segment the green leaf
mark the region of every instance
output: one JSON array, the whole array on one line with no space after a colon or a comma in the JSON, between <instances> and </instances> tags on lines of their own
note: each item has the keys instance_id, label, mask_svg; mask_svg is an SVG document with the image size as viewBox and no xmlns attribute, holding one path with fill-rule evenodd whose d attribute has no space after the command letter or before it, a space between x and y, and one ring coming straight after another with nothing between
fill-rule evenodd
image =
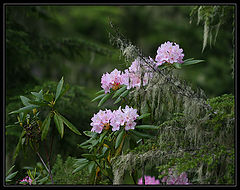
<instances>
[{"instance_id":1,"label":"green leaf","mask_svg":"<svg viewBox=\"0 0 240 190\"><path fill-rule=\"evenodd\" d=\"M17 125L9 125L5 126L6 129L16 127L20 127Z\"/></svg>"},{"instance_id":2,"label":"green leaf","mask_svg":"<svg viewBox=\"0 0 240 190\"><path fill-rule=\"evenodd\" d=\"M35 92L31 92L31 94L35 96L37 99L42 100L43 98L42 91L41 89L39 93Z\"/></svg>"},{"instance_id":3,"label":"green leaf","mask_svg":"<svg viewBox=\"0 0 240 190\"><path fill-rule=\"evenodd\" d=\"M127 89L127 86L125 85L123 86L115 92L115 93L112 98L114 98L118 96L124 91Z\"/></svg>"},{"instance_id":4,"label":"green leaf","mask_svg":"<svg viewBox=\"0 0 240 190\"><path fill-rule=\"evenodd\" d=\"M55 98L55 103L57 101L59 97L62 90L64 80L63 77L62 77L57 86Z\"/></svg>"},{"instance_id":5,"label":"green leaf","mask_svg":"<svg viewBox=\"0 0 240 190\"><path fill-rule=\"evenodd\" d=\"M99 142L101 142L103 138L104 138L108 131L106 130L100 135Z\"/></svg>"},{"instance_id":6,"label":"green leaf","mask_svg":"<svg viewBox=\"0 0 240 190\"><path fill-rule=\"evenodd\" d=\"M125 152L126 153L127 150L130 149L130 136L126 136L126 138L124 140L124 144L122 150L124 155Z\"/></svg>"},{"instance_id":7,"label":"green leaf","mask_svg":"<svg viewBox=\"0 0 240 190\"><path fill-rule=\"evenodd\" d=\"M139 120L149 116L150 115L152 114L150 113L145 113L143 114L137 118Z\"/></svg>"},{"instance_id":8,"label":"green leaf","mask_svg":"<svg viewBox=\"0 0 240 190\"><path fill-rule=\"evenodd\" d=\"M149 134L139 132L139 131L134 130L130 131L135 135L142 138L150 138L153 136L147 135Z\"/></svg>"},{"instance_id":9,"label":"green leaf","mask_svg":"<svg viewBox=\"0 0 240 190\"><path fill-rule=\"evenodd\" d=\"M25 134L26 134L25 130L23 130L20 137L17 145L14 153L13 160L14 162L19 152L22 145L22 139Z\"/></svg>"},{"instance_id":10,"label":"green leaf","mask_svg":"<svg viewBox=\"0 0 240 190\"><path fill-rule=\"evenodd\" d=\"M73 124L71 123L65 118L61 115L59 113L58 117L59 116L69 129L73 131L75 133L79 135L81 135L81 134Z\"/></svg>"},{"instance_id":11,"label":"green leaf","mask_svg":"<svg viewBox=\"0 0 240 190\"><path fill-rule=\"evenodd\" d=\"M96 132L88 131L83 131L83 132L86 136L91 137L96 136L98 134Z\"/></svg>"},{"instance_id":12,"label":"green leaf","mask_svg":"<svg viewBox=\"0 0 240 190\"><path fill-rule=\"evenodd\" d=\"M96 97L92 100L90 101L93 102L103 97L104 96L106 95L104 94L102 94Z\"/></svg>"},{"instance_id":13,"label":"green leaf","mask_svg":"<svg viewBox=\"0 0 240 190\"><path fill-rule=\"evenodd\" d=\"M51 118L51 114L50 112L43 122L41 127L42 133L41 138L42 142L46 137L49 129Z\"/></svg>"},{"instance_id":14,"label":"green leaf","mask_svg":"<svg viewBox=\"0 0 240 190\"><path fill-rule=\"evenodd\" d=\"M122 131L118 134L115 145L115 149L117 149L122 141L124 134L124 133L125 132L123 128Z\"/></svg>"},{"instance_id":15,"label":"green leaf","mask_svg":"<svg viewBox=\"0 0 240 190\"><path fill-rule=\"evenodd\" d=\"M66 86L64 90L63 89L58 98L58 99L62 97L69 89L70 88L69 84L66 84Z\"/></svg>"},{"instance_id":16,"label":"green leaf","mask_svg":"<svg viewBox=\"0 0 240 190\"><path fill-rule=\"evenodd\" d=\"M99 91L96 93L96 95L100 94L105 93L105 90L104 89Z\"/></svg>"},{"instance_id":17,"label":"green leaf","mask_svg":"<svg viewBox=\"0 0 240 190\"><path fill-rule=\"evenodd\" d=\"M24 96L20 96L20 98L22 102L25 106L28 106L29 104L30 99Z\"/></svg>"},{"instance_id":18,"label":"green leaf","mask_svg":"<svg viewBox=\"0 0 240 190\"><path fill-rule=\"evenodd\" d=\"M158 126L150 125L139 125L134 128L141 129L159 129L159 127Z\"/></svg>"},{"instance_id":19,"label":"green leaf","mask_svg":"<svg viewBox=\"0 0 240 190\"><path fill-rule=\"evenodd\" d=\"M94 161L91 161L88 166L88 172L91 174L93 170L93 169L96 164Z\"/></svg>"},{"instance_id":20,"label":"green leaf","mask_svg":"<svg viewBox=\"0 0 240 190\"><path fill-rule=\"evenodd\" d=\"M115 104L121 101L121 99L125 97L129 94L129 90L127 90L123 92L117 99L114 103Z\"/></svg>"},{"instance_id":21,"label":"green leaf","mask_svg":"<svg viewBox=\"0 0 240 190\"><path fill-rule=\"evenodd\" d=\"M96 156L92 154L83 154L80 156L82 156L90 160L95 160L96 158Z\"/></svg>"},{"instance_id":22,"label":"green leaf","mask_svg":"<svg viewBox=\"0 0 240 190\"><path fill-rule=\"evenodd\" d=\"M35 108L39 108L39 106L37 105L28 105L28 106L21 108L18 110L10 112L9 114L19 113L23 112L26 113L33 110Z\"/></svg>"},{"instance_id":23,"label":"green leaf","mask_svg":"<svg viewBox=\"0 0 240 190\"><path fill-rule=\"evenodd\" d=\"M85 163L81 165L75 169L74 169L72 173L75 173L85 168L89 163L88 161L87 163Z\"/></svg>"},{"instance_id":24,"label":"green leaf","mask_svg":"<svg viewBox=\"0 0 240 190\"><path fill-rule=\"evenodd\" d=\"M182 66L186 66L196 64L202 62L204 62L204 60L189 60L191 61L187 61L183 63L182 62Z\"/></svg>"},{"instance_id":25,"label":"green leaf","mask_svg":"<svg viewBox=\"0 0 240 190\"><path fill-rule=\"evenodd\" d=\"M10 182L12 178L14 178L18 172L18 171L15 172L7 176L6 179L7 182Z\"/></svg>"},{"instance_id":26,"label":"green leaf","mask_svg":"<svg viewBox=\"0 0 240 190\"><path fill-rule=\"evenodd\" d=\"M98 106L99 107L104 103L110 98L111 93L106 93L108 94L105 94L99 103Z\"/></svg>"},{"instance_id":27,"label":"green leaf","mask_svg":"<svg viewBox=\"0 0 240 190\"><path fill-rule=\"evenodd\" d=\"M75 161L74 166L79 166L83 164L88 162L88 160L84 158L80 158L82 159L76 159L76 163Z\"/></svg>"},{"instance_id":28,"label":"green leaf","mask_svg":"<svg viewBox=\"0 0 240 190\"><path fill-rule=\"evenodd\" d=\"M186 62L194 59L195 58L190 58L185 60L182 62Z\"/></svg>"},{"instance_id":29,"label":"green leaf","mask_svg":"<svg viewBox=\"0 0 240 190\"><path fill-rule=\"evenodd\" d=\"M64 128L63 121L57 114L56 112L54 115L54 121L56 125L58 131L61 137L62 138L63 138L64 132Z\"/></svg>"},{"instance_id":30,"label":"green leaf","mask_svg":"<svg viewBox=\"0 0 240 190\"><path fill-rule=\"evenodd\" d=\"M181 69L181 64L176 62L177 63L173 63L173 66L178 69Z\"/></svg>"},{"instance_id":31,"label":"green leaf","mask_svg":"<svg viewBox=\"0 0 240 190\"><path fill-rule=\"evenodd\" d=\"M14 164L8 171L7 170L6 176L8 176L15 166Z\"/></svg>"}]
</instances>

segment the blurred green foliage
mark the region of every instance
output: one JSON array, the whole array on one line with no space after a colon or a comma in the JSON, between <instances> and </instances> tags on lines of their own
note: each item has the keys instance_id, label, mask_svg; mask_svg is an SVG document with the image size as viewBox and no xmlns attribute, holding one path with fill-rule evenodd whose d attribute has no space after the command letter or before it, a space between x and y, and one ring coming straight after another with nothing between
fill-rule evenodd
<instances>
[{"instance_id":1,"label":"blurred green foliage","mask_svg":"<svg viewBox=\"0 0 240 190\"><path fill-rule=\"evenodd\" d=\"M101 77L103 73L110 72L115 68L123 71L126 67L124 61L120 55L120 51L110 45L108 35L110 31L109 22L110 20L118 26L124 35L143 51L145 55L149 55L154 58L159 45L169 40L178 43L183 48L186 59L192 57L206 61L202 63L179 71L179 75L194 85L202 88L209 97L214 97L226 93L234 93L234 83L231 75L232 69L231 62L233 50L233 24L234 6L229 6L224 13L225 20L222 24L213 47L207 46L202 54L203 34L203 27L193 22L189 24L192 6L69 6L18 6L6 5L6 111L6 125L13 123L17 119L12 115L8 115L8 113L19 108L21 104L19 96L26 94L31 91L38 91L42 88L46 89L50 88L55 89L56 83L51 81L58 81L62 75L71 88L60 103L59 108L71 122L82 130L88 130L91 117L99 108L89 100L94 98L96 93L100 88ZM60 153L65 160L67 155L76 156L81 153L81 149L76 149L76 145L84 141L84 136L71 135L68 130L63 140L55 139L53 155ZM8 129L6 139L6 153L8 165L12 165L11 160L20 130ZM18 171L22 165L33 165L37 159L30 152L26 152L23 158L15 164Z\"/></svg>"}]
</instances>

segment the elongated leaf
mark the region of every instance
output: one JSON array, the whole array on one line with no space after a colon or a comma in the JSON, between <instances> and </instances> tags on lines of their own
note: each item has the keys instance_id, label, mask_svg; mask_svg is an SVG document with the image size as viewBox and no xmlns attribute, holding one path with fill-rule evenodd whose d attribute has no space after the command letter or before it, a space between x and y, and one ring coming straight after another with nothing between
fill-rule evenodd
<instances>
[{"instance_id":1,"label":"elongated leaf","mask_svg":"<svg viewBox=\"0 0 240 190\"><path fill-rule=\"evenodd\" d=\"M42 133L41 138L42 142L46 137L49 130L51 119L51 113L49 113L43 122L41 127Z\"/></svg>"},{"instance_id":2,"label":"elongated leaf","mask_svg":"<svg viewBox=\"0 0 240 190\"><path fill-rule=\"evenodd\" d=\"M27 106L31 103L29 103L30 99L24 96L20 96L20 98L22 102L25 106Z\"/></svg>"},{"instance_id":3,"label":"elongated leaf","mask_svg":"<svg viewBox=\"0 0 240 190\"><path fill-rule=\"evenodd\" d=\"M129 90L125 90L117 99L114 103L115 104L121 101L121 99L125 97L129 94Z\"/></svg>"},{"instance_id":4,"label":"elongated leaf","mask_svg":"<svg viewBox=\"0 0 240 190\"><path fill-rule=\"evenodd\" d=\"M25 130L23 130L20 137L17 145L14 153L13 160L14 162L19 152L22 145L22 139L25 134L26 134Z\"/></svg>"},{"instance_id":5,"label":"elongated leaf","mask_svg":"<svg viewBox=\"0 0 240 190\"><path fill-rule=\"evenodd\" d=\"M127 150L130 149L130 137L128 136L126 136L124 140L124 144L122 149L123 153L126 153Z\"/></svg>"},{"instance_id":6,"label":"elongated leaf","mask_svg":"<svg viewBox=\"0 0 240 190\"><path fill-rule=\"evenodd\" d=\"M115 145L115 149L119 147L119 146L122 141L124 134L125 131L123 130L118 134Z\"/></svg>"},{"instance_id":7,"label":"elongated leaf","mask_svg":"<svg viewBox=\"0 0 240 190\"><path fill-rule=\"evenodd\" d=\"M77 167L88 162L88 160L84 158L80 158L82 159L76 159L76 162L74 164L75 167Z\"/></svg>"},{"instance_id":8,"label":"elongated leaf","mask_svg":"<svg viewBox=\"0 0 240 190\"><path fill-rule=\"evenodd\" d=\"M152 114L150 113L146 113L141 115L137 118L139 120L149 116L150 115Z\"/></svg>"},{"instance_id":9,"label":"elongated leaf","mask_svg":"<svg viewBox=\"0 0 240 190\"><path fill-rule=\"evenodd\" d=\"M99 103L98 106L99 107L104 103L110 98L111 93L106 93L108 94L105 94Z\"/></svg>"},{"instance_id":10,"label":"elongated leaf","mask_svg":"<svg viewBox=\"0 0 240 190\"><path fill-rule=\"evenodd\" d=\"M9 125L5 126L6 129L16 127L20 127L17 125Z\"/></svg>"},{"instance_id":11,"label":"elongated leaf","mask_svg":"<svg viewBox=\"0 0 240 190\"><path fill-rule=\"evenodd\" d=\"M83 131L83 132L86 136L91 137L96 136L98 134L96 132L88 131Z\"/></svg>"},{"instance_id":12,"label":"elongated leaf","mask_svg":"<svg viewBox=\"0 0 240 190\"><path fill-rule=\"evenodd\" d=\"M92 100L90 101L93 102L97 100L100 99L106 95L104 94L102 94L96 97Z\"/></svg>"},{"instance_id":13,"label":"elongated leaf","mask_svg":"<svg viewBox=\"0 0 240 190\"><path fill-rule=\"evenodd\" d=\"M149 134L139 132L139 131L134 130L130 132L134 133L133 134L139 137L144 138L150 138L153 136L147 135Z\"/></svg>"},{"instance_id":14,"label":"elongated leaf","mask_svg":"<svg viewBox=\"0 0 240 190\"><path fill-rule=\"evenodd\" d=\"M82 156L90 160L95 160L96 158L96 156L92 154L83 154L80 156Z\"/></svg>"},{"instance_id":15,"label":"elongated leaf","mask_svg":"<svg viewBox=\"0 0 240 190\"><path fill-rule=\"evenodd\" d=\"M88 166L88 170L89 174L91 174L93 170L93 169L96 164L94 161L91 161Z\"/></svg>"},{"instance_id":16,"label":"elongated leaf","mask_svg":"<svg viewBox=\"0 0 240 190\"><path fill-rule=\"evenodd\" d=\"M54 114L54 121L56 125L58 131L61 137L62 138L63 138L64 132L64 127L62 119L56 114Z\"/></svg>"},{"instance_id":17,"label":"elongated leaf","mask_svg":"<svg viewBox=\"0 0 240 190\"><path fill-rule=\"evenodd\" d=\"M186 66L196 64L202 62L204 62L204 60L189 60L191 61L187 61L183 63L182 62L182 66Z\"/></svg>"},{"instance_id":18,"label":"elongated leaf","mask_svg":"<svg viewBox=\"0 0 240 190\"><path fill-rule=\"evenodd\" d=\"M100 94L105 93L105 90L104 89L99 91L96 93L96 95Z\"/></svg>"},{"instance_id":19,"label":"elongated leaf","mask_svg":"<svg viewBox=\"0 0 240 190\"><path fill-rule=\"evenodd\" d=\"M88 161L87 163L85 163L81 165L75 169L74 169L72 173L75 173L85 168L89 163Z\"/></svg>"},{"instance_id":20,"label":"elongated leaf","mask_svg":"<svg viewBox=\"0 0 240 190\"><path fill-rule=\"evenodd\" d=\"M8 171L7 170L6 176L8 176L15 166L14 164Z\"/></svg>"},{"instance_id":21,"label":"elongated leaf","mask_svg":"<svg viewBox=\"0 0 240 190\"><path fill-rule=\"evenodd\" d=\"M159 127L158 126L150 125L139 125L135 126L135 128L140 129L159 129Z\"/></svg>"},{"instance_id":22,"label":"elongated leaf","mask_svg":"<svg viewBox=\"0 0 240 190\"><path fill-rule=\"evenodd\" d=\"M71 123L65 118L61 115L59 113L58 117L59 116L67 127L75 133L79 135L81 135L81 134L73 124Z\"/></svg>"},{"instance_id":23,"label":"elongated leaf","mask_svg":"<svg viewBox=\"0 0 240 190\"><path fill-rule=\"evenodd\" d=\"M23 112L26 113L30 111L35 108L38 108L40 106L36 105L28 105L28 106L21 108L18 110L10 112L9 114L19 113Z\"/></svg>"},{"instance_id":24,"label":"elongated leaf","mask_svg":"<svg viewBox=\"0 0 240 190\"><path fill-rule=\"evenodd\" d=\"M43 98L42 91L38 92L40 93L35 92L31 92L31 94L35 96L37 99L42 100Z\"/></svg>"},{"instance_id":25,"label":"elongated leaf","mask_svg":"<svg viewBox=\"0 0 240 190\"><path fill-rule=\"evenodd\" d=\"M49 176L48 174L47 176L39 180L38 181L39 184L43 184L44 183L48 180Z\"/></svg>"},{"instance_id":26,"label":"elongated leaf","mask_svg":"<svg viewBox=\"0 0 240 190\"><path fill-rule=\"evenodd\" d=\"M16 172L15 172L11 174L6 177L6 182L10 182L12 178L14 178L18 172L17 170Z\"/></svg>"},{"instance_id":27,"label":"elongated leaf","mask_svg":"<svg viewBox=\"0 0 240 190\"><path fill-rule=\"evenodd\" d=\"M195 58L190 58L185 60L182 62L186 62L194 59Z\"/></svg>"},{"instance_id":28,"label":"elongated leaf","mask_svg":"<svg viewBox=\"0 0 240 190\"><path fill-rule=\"evenodd\" d=\"M64 80L63 77L62 77L57 86L55 98L55 101L57 101L62 90Z\"/></svg>"},{"instance_id":29,"label":"elongated leaf","mask_svg":"<svg viewBox=\"0 0 240 190\"><path fill-rule=\"evenodd\" d=\"M123 86L115 92L115 93L112 98L114 98L118 96L124 91L127 89L127 86L125 85Z\"/></svg>"},{"instance_id":30,"label":"elongated leaf","mask_svg":"<svg viewBox=\"0 0 240 190\"><path fill-rule=\"evenodd\" d=\"M70 88L69 84L66 84L64 91L63 89L58 98L58 99L62 97L69 89Z\"/></svg>"},{"instance_id":31,"label":"elongated leaf","mask_svg":"<svg viewBox=\"0 0 240 190\"><path fill-rule=\"evenodd\" d=\"M100 135L99 142L101 142L103 138L104 138L108 131L106 130Z\"/></svg>"},{"instance_id":32,"label":"elongated leaf","mask_svg":"<svg viewBox=\"0 0 240 190\"><path fill-rule=\"evenodd\" d=\"M178 69L181 69L181 64L179 63L174 63L173 66Z\"/></svg>"}]
</instances>

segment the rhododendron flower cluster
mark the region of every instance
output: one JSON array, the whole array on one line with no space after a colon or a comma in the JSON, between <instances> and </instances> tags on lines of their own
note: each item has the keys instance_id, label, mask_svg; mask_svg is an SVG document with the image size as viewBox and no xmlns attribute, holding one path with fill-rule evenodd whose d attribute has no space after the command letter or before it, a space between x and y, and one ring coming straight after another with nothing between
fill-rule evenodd
<instances>
[{"instance_id":1,"label":"rhododendron flower cluster","mask_svg":"<svg viewBox=\"0 0 240 190\"><path fill-rule=\"evenodd\" d=\"M160 184L160 182L157 178L156 180L154 176L153 177L149 176L144 176L145 180L145 185L153 185ZM143 184L143 180L141 177L138 181L139 186L140 185Z\"/></svg>"},{"instance_id":2,"label":"rhododendron flower cluster","mask_svg":"<svg viewBox=\"0 0 240 190\"><path fill-rule=\"evenodd\" d=\"M158 48L157 53L155 60L157 62L156 65L157 66L162 65L162 64L167 62L168 63L172 63L170 64L177 62L177 63L181 63L183 62L182 60L184 56L183 51L183 49L179 48L179 45L175 43L171 42L167 41Z\"/></svg>"},{"instance_id":3,"label":"rhododendron flower cluster","mask_svg":"<svg viewBox=\"0 0 240 190\"><path fill-rule=\"evenodd\" d=\"M168 176L164 176L162 180L160 180L164 183L169 184L181 184L186 185L191 184L188 181L187 175L186 172L182 172L179 176L173 174L171 167L169 170Z\"/></svg>"},{"instance_id":4,"label":"rhododendron flower cluster","mask_svg":"<svg viewBox=\"0 0 240 190\"><path fill-rule=\"evenodd\" d=\"M31 185L32 183L32 179L28 176L27 176L21 180L21 182L25 182ZM24 185L26 185L25 183Z\"/></svg>"},{"instance_id":5,"label":"rhododendron flower cluster","mask_svg":"<svg viewBox=\"0 0 240 190\"><path fill-rule=\"evenodd\" d=\"M109 130L110 126L112 127L112 131L116 131L120 129L120 126L125 126L125 130L134 129L136 125L136 123L135 121L139 115L137 114L137 110L130 107L126 105L127 106L123 109L122 110L121 105L118 110L111 111L106 109L105 111L100 110L99 112L92 117L92 123L90 124L93 128L90 130L93 132L101 133L103 129Z\"/></svg>"},{"instance_id":6,"label":"rhododendron flower cluster","mask_svg":"<svg viewBox=\"0 0 240 190\"><path fill-rule=\"evenodd\" d=\"M105 90L105 94L106 93L110 92L110 89L116 90L121 87L119 86L122 84L122 80L121 71L119 71L116 69L115 69L109 74L110 73L103 74L102 78L101 79L101 85L102 83L101 87Z\"/></svg>"}]
</instances>

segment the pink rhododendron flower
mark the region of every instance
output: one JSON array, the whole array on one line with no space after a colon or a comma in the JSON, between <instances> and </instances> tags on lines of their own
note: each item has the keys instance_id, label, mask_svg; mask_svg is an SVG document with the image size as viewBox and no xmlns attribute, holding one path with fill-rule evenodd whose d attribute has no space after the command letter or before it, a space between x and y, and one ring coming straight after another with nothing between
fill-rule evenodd
<instances>
[{"instance_id":1,"label":"pink rhododendron flower","mask_svg":"<svg viewBox=\"0 0 240 190\"><path fill-rule=\"evenodd\" d=\"M101 79L101 85L102 83L101 87L105 90L105 93L109 93L110 91L110 89L116 90L120 88L120 86L122 83L121 71L119 71L116 69L115 69L109 74L110 73L103 74L102 78Z\"/></svg>"},{"instance_id":2,"label":"pink rhododendron flower","mask_svg":"<svg viewBox=\"0 0 240 190\"><path fill-rule=\"evenodd\" d=\"M116 131L120 129L121 126L125 126L125 130L134 129L136 125L136 122L134 122L137 118L139 115L137 114L137 110L130 107L126 105L127 106L123 109L121 109L121 105L118 110L114 110L113 113L111 110L107 110L103 111L101 110L91 118L92 122L90 125L93 127L91 130L93 132L101 133L104 128L107 130L111 127L110 126L112 127L112 131Z\"/></svg>"},{"instance_id":3,"label":"pink rhododendron flower","mask_svg":"<svg viewBox=\"0 0 240 190\"><path fill-rule=\"evenodd\" d=\"M187 175L186 172L182 172L179 176L175 174L173 174L173 172L171 168L169 168L169 171L168 176L164 176L162 180L160 180L164 183L173 185L171 184L181 184L186 185L191 184L188 181Z\"/></svg>"},{"instance_id":4,"label":"pink rhododendron flower","mask_svg":"<svg viewBox=\"0 0 240 190\"><path fill-rule=\"evenodd\" d=\"M145 180L145 185L153 185L160 184L160 182L157 178L156 180L154 176L153 177L149 176L144 176ZM140 185L143 184L143 180L141 177L138 181L139 186Z\"/></svg>"},{"instance_id":5,"label":"pink rhododendron flower","mask_svg":"<svg viewBox=\"0 0 240 190\"><path fill-rule=\"evenodd\" d=\"M32 179L28 176L27 176L20 181L22 182L26 182L26 183L31 185L32 183ZM24 185L26 185L25 183Z\"/></svg>"},{"instance_id":6,"label":"pink rhododendron flower","mask_svg":"<svg viewBox=\"0 0 240 190\"><path fill-rule=\"evenodd\" d=\"M91 120L92 120L92 123L90 125L93 127L91 131L94 132L101 133L104 127L107 129L109 129L109 124L111 119L113 115L112 111L111 110L107 110L103 111L101 110L96 114L94 114L94 115Z\"/></svg>"},{"instance_id":7,"label":"pink rhododendron flower","mask_svg":"<svg viewBox=\"0 0 240 190\"><path fill-rule=\"evenodd\" d=\"M183 49L179 48L179 45L175 43L171 42L167 41L158 48L156 57L155 59L157 66L161 65L166 62L171 64L176 62L180 63L184 62L182 60L184 56L183 51Z\"/></svg>"}]
</instances>

